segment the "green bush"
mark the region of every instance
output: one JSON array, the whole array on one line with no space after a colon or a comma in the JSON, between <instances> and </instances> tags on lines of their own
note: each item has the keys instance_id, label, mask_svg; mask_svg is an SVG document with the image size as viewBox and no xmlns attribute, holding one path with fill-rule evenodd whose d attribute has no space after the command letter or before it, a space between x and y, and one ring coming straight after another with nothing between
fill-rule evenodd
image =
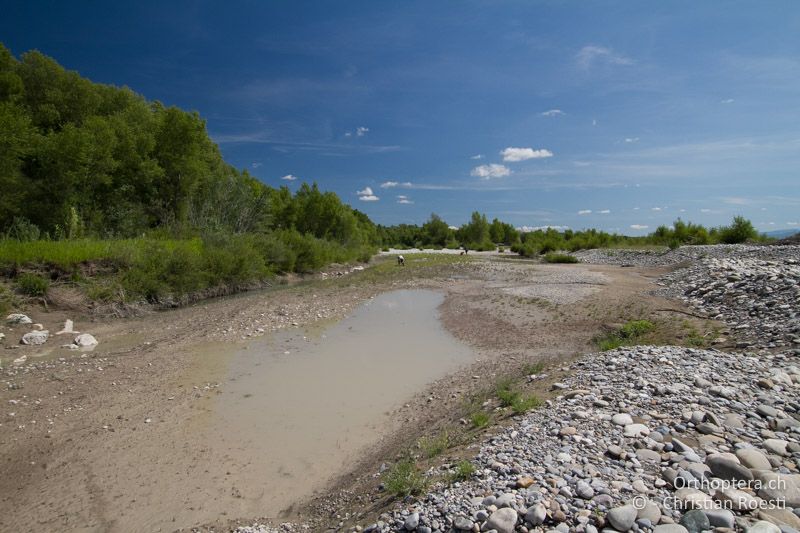
<instances>
[{"instance_id":1,"label":"green bush","mask_svg":"<svg viewBox=\"0 0 800 533\"><path fill-rule=\"evenodd\" d=\"M383 482L386 489L389 493L397 496L404 497L411 495L417 495L423 492L427 486L427 481L414 460L410 458L406 458L396 463L383 474Z\"/></svg>"},{"instance_id":2,"label":"green bush","mask_svg":"<svg viewBox=\"0 0 800 533\"><path fill-rule=\"evenodd\" d=\"M450 482L456 482L465 481L471 478L475 471L475 467L470 461L462 460L457 463L453 472L449 475Z\"/></svg>"},{"instance_id":3,"label":"green bush","mask_svg":"<svg viewBox=\"0 0 800 533\"><path fill-rule=\"evenodd\" d=\"M638 337L647 333L655 329L655 324L647 320L632 320L622 326L619 331L620 336L626 339L630 339Z\"/></svg>"},{"instance_id":4,"label":"green bush","mask_svg":"<svg viewBox=\"0 0 800 533\"><path fill-rule=\"evenodd\" d=\"M652 331L656 328L655 324L647 320L632 320L625 324L616 331L597 340L598 349L602 351L608 351L626 345L634 344L642 336Z\"/></svg>"},{"instance_id":5,"label":"green bush","mask_svg":"<svg viewBox=\"0 0 800 533\"><path fill-rule=\"evenodd\" d=\"M450 438L448 432L445 430L435 437L423 437L418 443L418 445L423 454L428 458L432 458L444 453L450 445Z\"/></svg>"},{"instance_id":6,"label":"green bush","mask_svg":"<svg viewBox=\"0 0 800 533\"><path fill-rule=\"evenodd\" d=\"M37 296L42 297L46 295L50 285L50 281L44 277L31 273L23 273L16 280L18 286L21 292L29 296Z\"/></svg>"},{"instance_id":7,"label":"green bush","mask_svg":"<svg viewBox=\"0 0 800 533\"><path fill-rule=\"evenodd\" d=\"M758 238L758 234L750 221L741 216L735 216L731 225L719 228L719 238L720 242L728 244L736 244L746 242L750 240L754 240Z\"/></svg>"},{"instance_id":8,"label":"green bush","mask_svg":"<svg viewBox=\"0 0 800 533\"><path fill-rule=\"evenodd\" d=\"M538 407L542 405L542 401L538 397L534 395L524 397L520 395L518 395L511 404L512 411L517 414L521 414L526 412L534 408Z\"/></svg>"},{"instance_id":9,"label":"green bush","mask_svg":"<svg viewBox=\"0 0 800 533\"><path fill-rule=\"evenodd\" d=\"M474 428L481 428L487 426L490 420L490 415L483 411L478 411L470 415L470 420Z\"/></svg>"},{"instance_id":10,"label":"green bush","mask_svg":"<svg viewBox=\"0 0 800 533\"><path fill-rule=\"evenodd\" d=\"M548 252L544 257L544 261L548 263L577 263L579 262L577 258L571 255L552 252Z\"/></svg>"}]
</instances>

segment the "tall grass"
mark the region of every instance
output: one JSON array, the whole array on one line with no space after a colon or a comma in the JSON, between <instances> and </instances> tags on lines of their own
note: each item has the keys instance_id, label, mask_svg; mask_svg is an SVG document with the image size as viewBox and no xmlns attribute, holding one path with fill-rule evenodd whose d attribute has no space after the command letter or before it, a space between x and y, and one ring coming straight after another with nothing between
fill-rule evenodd
<instances>
[{"instance_id":1,"label":"tall grass","mask_svg":"<svg viewBox=\"0 0 800 533\"><path fill-rule=\"evenodd\" d=\"M0 268L13 276L16 271L33 270L46 273L54 279L85 279L83 285L91 297L101 300L147 301L156 302L165 300L178 301L193 293L219 287L238 288L262 281L278 273L314 271L330 263L369 259L372 251L363 247L352 247L287 230L273 233L229 235L207 235L202 238L168 239L145 237L136 239L102 240L91 239L23 242L9 239L0 240ZM17 283L27 293L37 292L28 273Z\"/></svg>"}]
</instances>

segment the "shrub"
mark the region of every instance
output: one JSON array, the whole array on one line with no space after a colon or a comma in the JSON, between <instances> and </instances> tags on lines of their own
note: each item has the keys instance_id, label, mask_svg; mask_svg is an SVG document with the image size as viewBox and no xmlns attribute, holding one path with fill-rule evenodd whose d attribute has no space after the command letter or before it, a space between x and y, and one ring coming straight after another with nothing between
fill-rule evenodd
<instances>
[{"instance_id":1,"label":"shrub","mask_svg":"<svg viewBox=\"0 0 800 533\"><path fill-rule=\"evenodd\" d=\"M525 397L517 395L511 405L513 412L517 414L521 414L526 412L532 409L540 406L542 402L537 396L533 395Z\"/></svg>"},{"instance_id":2,"label":"shrub","mask_svg":"<svg viewBox=\"0 0 800 533\"><path fill-rule=\"evenodd\" d=\"M503 407L511 406L518 397L518 393L512 389L512 382L510 378L503 378L497 382L495 389L496 395Z\"/></svg>"},{"instance_id":3,"label":"shrub","mask_svg":"<svg viewBox=\"0 0 800 533\"><path fill-rule=\"evenodd\" d=\"M444 431L435 437L423 437L418 443L420 449L427 458L433 458L443 453L450 445L450 439L447 431Z\"/></svg>"},{"instance_id":4,"label":"shrub","mask_svg":"<svg viewBox=\"0 0 800 533\"><path fill-rule=\"evenodd\" d=\"M479 411L471 414L470 418L472 425L476 428L480 428L484 427L489 424L490 419L490 415L483 411Z\"/></svg>"},{"instance_id":5,"label":"shrub","mask_svg":"<svg viewBox=\"0 0 800 533\"><path fill-rule=\"evenodd\" d=\"M465 460L460 460L456 465L454 470L449 476L451 482L465 481L472 477L476 469L473 464L469 461Z\"/></svg>"},{"instance_id":6,"label":"shrub","mask_svg":"<svg viewBox=\"0 0 800 533\"><path fill-rule=\"evenodd\" d=\"M38 296L42 297L46 295L48 289L50 284L49 280L36 274L28 273L24 273L19 276L16 281L19 288L23 293L29 296Z\"/></svg>"},{"instance_id":7,"label":"shrub","mask_svg":"<svg viewBox=\"0 0 800 533\"><path fill-rule=\"evenodd\" d=\"M577 263L579 262L577 258L571 255L567 254L563 254L551 252L544 255L544 261L548 263Z\"/></svg>"},{"instance_id":8,"label":"shrub","mask_svg":"<svg viewBox=\"0 0 800 533\"><path fill-rule=\"evenodd\" d=\"M539 361L540 362L530 363L523 366L523 375L528 376L538 374L544 370L545 366L543 362Z\"/></svg>"},{"instance_id":9,"label":"shrub","mask_svg":"<svg viewBox=\"0 0 800 533\"><path fill-rule=\"evenodd\" d=\"M626 323L620 328L619 332L622 337L626 339L632 339L645 334L655 329L655 324L647 320L634 320Z\"/></svg>"},{"instance_id":10,"label":"shrub","mask_svg":"<svg viewBox=\"0 0 800 533\"><path fill-rule=\"evenodd\" d=\"M29 242L38 240L40 237L40 231L39 227L32 223L27 218L21 217L15 217L7 232L7 237L22 242Z\"/></svg>"},{"instance_id":11,"label":"shrub","mask_svg":"<svg viewBox=\"0 0 800 533\"><path fill-rule=\"evenodd\" d=\"M721 243L732 244L742 243L749 240L753 240L757 238L758 234L750 221L741 216L735 216L730 226L723 227L719 228L719 239Z\"/></svg>"},{"instance_id":12,"label":"shrub","mask_svg":"<svg viewBox=\"0 0 800 533\"><path fill-rule=\"evenodd\" d=\"M413 459L409 458L405 458L395 464L383 474L383 482L385 487L388 492L397 496L403 497L420 494L425 490L427 483L425 478Z\"/></svg>"},{"instance_id":13,"label":"shrub","mask_svg":"<svg viewBox=\"0 0 800 533\"><path fill-rule=\"evenodd\" d=\"M608 335L597 340L598 349L602 351L606 351L618 348L618 347L636 342L642 336L652 331L656 328L655 324L647 320L633 320L629 321L616 331Z\"/></svg>"}]
</instances>

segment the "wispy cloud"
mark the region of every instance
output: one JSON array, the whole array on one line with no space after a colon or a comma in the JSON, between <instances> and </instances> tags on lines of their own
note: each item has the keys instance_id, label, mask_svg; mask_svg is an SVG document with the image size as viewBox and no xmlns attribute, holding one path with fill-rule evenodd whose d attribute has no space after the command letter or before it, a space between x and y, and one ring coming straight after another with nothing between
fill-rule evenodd
<instances>
[{"instance_id":1,"label":"wispy cloud","mask_svg":"<svg viewBox=\"0 0 800 533\"><path fill-rule=\"evenodd\" d=\"M397 203L400 204L412 204L414 203L408 196L404 195L399 195L395 198L397 198Z\"/></svg>"},{"instance_id":2,"label":"wispy cloud","mask_svg":"<svg viewBox=\"0 0 800 533\"><path fill-rule=\"evenodd\" d=\"M631 65L635 62L626 56L616 53L610 48L601 46L587 45L582 48L576 55L577 64L582 68L587 69L591 68L594 64L601 63L616 65Z\"/></svg>"},{"instance_id":3,"label":"wispy cloud","mask_svg":"<svg viewBox=\"0 0 800 533\"><path fill-rule=\"evenodd\" d=\"M356 136L361 137L365 136L369 131L369 128L362 126L360 126L356 128Z\"/></svg>"},{"instance_id":4,"label":"wispy cloud","mask_svg":"<svg viewBox=\"0 0 800 533\"><path fill-rule=\"evenodd\" d=\"M584 210L580 210L578 211L578 215L584 215L591 214L592 212L592 210L586 209Z\"/></svg>"},{"instance_id":5,"label":"wispy cloud","mask_svg":"<svg viewBox=\"0 0 800 533\"><path fill-rule=\"evenodd\" d=\"M294 181L298 179L297 177L291 174L288 174L283 176L279 179L286 181Z\"/></svg>"},{"instance_id":6,"label":"wispy cloud","mask_svg":"<svg viewBox=\"0 0 800 533\"><path fill-rule=\"evenodd\" d=\"M731 205L747 205L751 203L751 200L741 197L723 197L722 199L723 203Z\"/></svg>"},{"instance_id":7,"label":"wispy cloud","mask_svg":"<svg viewBox=\"0 0 800 533\"><path fill-rule=\"evenodd\" d=\"M479 177L482 179L491 179L504 177L511 174L511 170L506 166L499 164L487 164L478 166L472 169L471 175L475 177Z\"/></svg>"},{"instance_id":8,"label":"wispy cloud","mask_svg":"<svg viewBox=\"0 0 800 533\"><path fill-rule=\"evenodd\" d=\"M720 101L720 104L729 104L734 103L735 100L732 98L728 98L730 99L724 99Z\"/></svg>"},{"instance_id":9,"label":"wispy cloud","mask_svg":"<svg viewBox=\"0 0 800 533\"><path fill-rule=\"evenodd\" d=\"M599 214L610 214L611 212L611 210L607 209L602 210L598 211Z\"/></svg>"},{"instance_id":10,"label":"wispy cloud","mask_svg":"<svg viewBox=\"0 0 800 533\"><path fill-rule=\"evenodd\" d=\"M253 169L257 169L263 165L263 163L259 162L254 162L250 164Z\"/></svg>"},{"instance_id":11,"label":"wispy cloud","mask_svg":"<svg viewBox=\"0 0 800 533\"><path fill-rule=\"evenodd\" d=\"M275 149L286 151L292 150L299 151L332 152L351 153L381 153L401 151L403 147L396 145L374 145L344 142L340 143L322 141L318 142L297 141L275 138L264 132L254 132L250 133L212 135L213 140L218 144L259 144L270 145Z\"/></svg>"},{"instance_id":12,"label":"wispy cloud","mask_svg":"<svg viewBox=\"0 0 800 533\"><path fill-rule=\"evenodd\" d=\"M380 187L385 189L392 188L413 188L413 183L406 181L407 182L387 181L380 184Z\"/></svg>"},{"instance_id":13,"label":"wispy cloud","mask_svg":"<svg viewBox=\"0 0 800 533\"><path fill-rule=\"evenodd\" d=\"M629 228L636 230L643 230L648 229L649 226L647 225L637 224L633 224L629 226L631 227Z\"/></svg>"},{"instance_id":14,"label":"wispy cloud","mask_svg":"<svg viewBox=\"0 0 800 533\"><path fill-rule=\"evenodd\" d=\"M484 158L484 155L482 154L477 154L475 155L470 157L470 159L475 160L480 160Z\"/></svg>"},{"instance_id":15,"label":"wispy cloud","mask_svg":"<svg viewBox=\"0 0 800 533\"><path fill-rule=\"evenodd\" d=\"M379 200L379 197L375 195L371 187L366 187L362 190L357 191L358 199L362 201L370 202Z\"/></svg>"},{"instance_id":16,"label":"wispy cloud","mask_svg":"<svg viewBox=\"0 0 800 533\"><path fill-rule=\"evenodd\" d=\"M542 112L541 115L544 116L549 117L553 117L566 114L561 110L559 109L553 109Z\"/></svg>"},{"instance_id":17,"label":"wispy cloud","mask_svg":"<svg viewBox=\"0 0 800 533\"><path fill-rule=\"evenodd\" d=\"M571 229L569 226L561 225L552 225L534 226L530 226L522 225L524 226L517 227L516 230L525 233L542 230L545 231L549 229L553 229L559 231L563 231Z\"/></svg>"},{"instance_id":18,"label":"wispy cloud","mask_svg":"<svg viewBox=\"0 0 800 533\"><path fill-rule=\"evenodd\" d=\"M626 143L637 143L640 139L637 137L628 137L630 138L625 138L624 141Z\"/></svg>"},{"instance_id":19,"label":"wispy cloud","mask_svg":"<svg viewBox=\"0 0 800 533\"><path fill-rule=\"evenodd\" d=\"M518 162L531 159L548 158L553 156L552 152L546 149L521 148L513 147L508 147L500 152L504 162Z\"/></svg>"},{"instance_id":20,"label":"wispy cloud","mask_svg":"<svg viewBox=\"0 0 800 533\"><path fill-rule=\"evenodd\" d=\"M663 208L661 207L652 207L651 210L655 212L662 211Z\"/></svg>"}]
</instances>

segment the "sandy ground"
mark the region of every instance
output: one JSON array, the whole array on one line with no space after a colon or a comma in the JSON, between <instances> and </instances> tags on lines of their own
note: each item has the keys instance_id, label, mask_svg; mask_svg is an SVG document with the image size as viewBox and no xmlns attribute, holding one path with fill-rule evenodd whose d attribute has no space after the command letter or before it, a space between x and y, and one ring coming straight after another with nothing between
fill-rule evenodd
<instances>
[{"instance_id":1,"label":"sandy ground","mask_svg":"<svg viewBox=\"0 0 800 533\"><path fill-rule=\"evenodd\" d=\"M0 531L167 531L192 528L218 530L263 517L248 495L257 494L271 480L234 474L249 469L246 458L237 454L236 435L229 449L210 445L202 432L192 430L191 420L202 420L213 398L225 391L218 378L229 361L218 355L270 331L304 327L326 327L369 298L391 289L430 288L446 294L439 315L446 329L477 353L473 363L424 387L376 422L374 438L354 444L352 460L316 473L304 483L308 493L268 519L306 521L317 531L340 522L339 516L360 516L378 512L387 499L375 490L377 469L424 434L457 422L466 398L499 377L535 360L562 361L589 349L593 336L628 318L680 310L679 304L650 296L658 271L591 265L541 265L519 260L485 257L426 271L424 276L388 276L377 281L358 271L344 279L240 295L136 319L92 322L76 318L76 329L93 333L102 343L92 352L80 353L52 350L37 358L42 349L25 348L4 351L0 388ZM31 311L33 318L55 332L65 314ZM9 359L29 354L26 364L10 365ZM22 332L5 330L10 340Z\"/></svg>"}]
</instances>

